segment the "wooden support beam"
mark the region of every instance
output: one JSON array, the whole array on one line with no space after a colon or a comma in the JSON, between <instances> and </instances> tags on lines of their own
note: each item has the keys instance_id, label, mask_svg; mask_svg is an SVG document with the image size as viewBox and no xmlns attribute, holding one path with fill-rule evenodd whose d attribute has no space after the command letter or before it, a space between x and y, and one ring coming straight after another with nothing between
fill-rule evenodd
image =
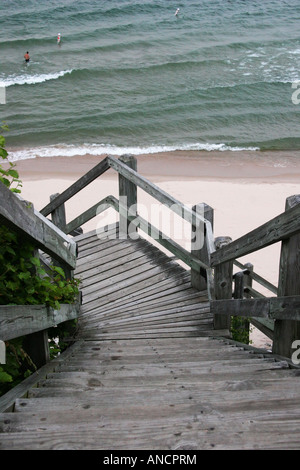
<instances>
[{"instance_id":1,"label":"wooden support beam","mask_svg":"<svg viewBox=\"0 0 300 470\"><path fill-rule=\"evenodd\" d=\"M227 316L237 316L261 318L292 320L300 321L300 295L295 296L290 296L269 298L249 299L232 299L211 301L211 310L214 315Z\"/></svg>"},{"instance_id":2,"label":"wooden support beam","mask_svg":"<svg viewBox=\"0 0 300 470\"><path fill-rule=\"evenodd\" d=\"M215 288L214 294L216 300L227 299L232 299L232 287L233 265L233 261L229 261L220 264L216 266L214 274ZM214 328L218 330L222 329L226 329L230 331L230 316L219 315L219 312L214 312ZM219 250L231 243L231 237L218 237L215 241L216 250Z\"/></svg>"},{"instance_id":3,"label":"wooden support beam","mask_svg":"<svg viewBox=\"0 0 300 470\"><path fill-rule=\"evenodd\" d=\"M278 292L279 296L300 295L300 235L299 233L287 239L283 240L281 250L279 273ZM295 312L296 319L281 318L275 321L274 329L273 348L273 353L290 358L294 351L292 345L295 340L300 340L300 316L298 320ZM300 194L287 198L286 203L286 212L289 213L294 209L300 209ZM299 224L299 216L298 221Z\"/></svg>"},{"instance_id":4,"label":"wooden support beam","mask_svg":"<svg viewBox=\"0 0 300 470\"><path fill-rule=\"evenodd\" d=\"M136 226L130 223L128 216L129 214L134 217L137 215L137 188L136 184L125 177L119 173L119 200L120 204L119 211L119 237L122 238L133 237L137 230ZM123 155L118 160L136 172L137 168L137 162L136 158L130 155Z\"/></svg>"},{"instance_id":5,"label":"wooden support beam","mask_svg":"<svg viewBox=\"0 0 300 470\"><path fill-rule=\"evenodd\" d=\"M56 226L65 233L66 225L66 220L65 205L63 204L54 209L54 210L51 214L51 218L54 225ZM55 262L55 260L53 260L55 264L62 268L65 274L67 280L68 279L72 279L73 275L73 271L64 263L59 262ZM59 195L59 193L57 193L50 196L50 201L52 201L56 199Z\"/></svg>"},{"instance_id":6,"label":"wooden support beam","mask_svg":"<svg viewBox=\"0 0 300 470\"><path fill-rule=\"evenodd\" d=\"M249 345L249 330L250 324L248 318L243 317L239 316L235 317L231 320L232 322L232 332L234 329L234 334L236 338L240 338L239 340ZM234 299L243 299L245 295L244 290L246 278L247 275L242 271L238 271L233 277L234 281L234 291L233 295Z\"/></svg>"},{"instance_id":7,"label":"wooden support beam","mask_svg":"<svg viewBox=\"0 0 300 470\"><path fill-rule=\"evenodd\" d=\"M196 217L194 217L192 228L192 235L191 252L192 256L201 261L208 266L209 264L209 256L207 242L207 232L205 224L201 221L198 223ZM191 283L193 287L201 291L208 289L207 280L208 282L207 270L200 267L196 270L191 268ZM194 212L210 222L213 230L213 219L214 213L213 208L208 205L204 203L201 203L192 207Z\"/></svg>"},{"instance_id":8,"label":"wooden support beam","mask_svg":"<svg viewBox=\"0 0 300 470\"><path fill-rule=\"evenodd\" d=\"M59 311L44 305L12 305L0 306L0 340L5 341L22 336L45 330L65 321L77 318L79 313L79 303L74 304L61 304Z\"/></svg>"}]
</instances>

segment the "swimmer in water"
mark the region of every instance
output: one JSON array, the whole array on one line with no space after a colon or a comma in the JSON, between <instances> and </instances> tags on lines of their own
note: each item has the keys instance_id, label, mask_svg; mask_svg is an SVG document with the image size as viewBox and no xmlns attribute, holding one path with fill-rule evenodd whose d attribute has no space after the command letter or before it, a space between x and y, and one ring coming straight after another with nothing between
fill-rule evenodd
<instances>
[{"instance_id":1,"label":"swimmer in water","mask_svg":"<svg viewBox=\"0 0 300 470\"><path fill-rule=\"evenodd\" d=\"M28 63L30 60L29 52L27 51L24 55L25 62Z\"/></svg>"},{"instance_id":2,"label":"swimmer in water","mask_svg":"<svg viewBox=\"0 0 300 470\"><path fill-rule=\"evenodd\" d=\"M175 13L175 15L176 17L179 13L180 9L178 7Z\"/></svg>"}]
</instances>

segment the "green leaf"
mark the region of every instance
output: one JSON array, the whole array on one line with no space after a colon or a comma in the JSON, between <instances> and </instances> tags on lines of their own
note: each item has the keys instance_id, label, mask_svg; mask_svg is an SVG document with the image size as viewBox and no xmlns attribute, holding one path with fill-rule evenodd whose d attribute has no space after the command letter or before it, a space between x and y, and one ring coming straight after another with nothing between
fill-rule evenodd
<instances>
[{"instance_id":1,"label":"green leaf","mask_svg":"<svg viewBox=\"0 0 300 470\"><path fill-rule=\"evenodd\" d=\"M7 178L3 177L0 176L0 181L5 184L5 186L9 187L11 183L10 182Z\"/></svg>"},{"instance_id":2,"label":"green leaf","mask_svg":"<svg viewBox=\"0 0 300 470\"><path fill-rule=\"evenodd\" d=\"M53 270L59 274L64 278L65 278L65 274L62 268L55 266L53 266Z\"/></svg>"},{"instance_id":3,"label":"green leaf","mask_svg":"<svg viewBox=\"0 0 300 470\"><path fill-rule=\"evenodd\" d=\"M4 158L2 159L7 159L8 153L4 148L0 148L0 157Z\"/></svg>"},{"instance_id":4,"label":"green leaf","mask_svg":"<svg viewBox=\"0 0 300 470\"><path fill-rule=\"evenodd\" d=\"M30 279L31 277L31 273L29 272L22 272L18 274L18 278L22 280Z\"/></svg>"},{"instance_id":5,"label":"green leaf","mask_svg":"<svg viewBox=\"0 0 300 470\"><path fill-rule=\"evenodd\" d=\"M36 257L31 257L30 260L32 264L38 267L40 267L40 259Z\"/></svg>"},{"instance_id":6,"label":"green leaf","mask_svg":"<svg viewBox=\"0 0 300 470\"><path fill-rule=\"evenodd\" d=\"M13 381L12 376L2 370L0 370L0 383L8 383Z\"/></svg>"},{"instance_id":7,"label":"green leaf","mask_svg":"<svg viewBox=\"0 0 300 470\"><path fill-rule=\"evenodd\" d=\"M19 178L19 174L16 170L12 169L8 170L7 173L8 175L18 179Z\"/></svg>"}]
</instances>

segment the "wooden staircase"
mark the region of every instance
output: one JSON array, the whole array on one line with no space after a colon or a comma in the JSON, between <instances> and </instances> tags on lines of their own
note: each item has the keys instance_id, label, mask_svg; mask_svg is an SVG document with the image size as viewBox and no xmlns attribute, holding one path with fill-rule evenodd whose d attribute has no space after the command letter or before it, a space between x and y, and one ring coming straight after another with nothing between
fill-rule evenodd
<instances>
[{"instance_id":1,"label":"wooden staircase","mask_svg":"<svg viewBox=\"0 0 300 470\"><path fill-rule=\"evenodd\" d=\"M79 337L90 339L123 339L155 337L205 336L217 333L213 329L213 319L210 313L207 292L199 292L191 286L190 273L176 262L146 240L141 238L137 240L120 240L118 231L112 226L110 231L100 237L94 232L76 237L79 249L79 253L75 275L82 279L81 287L83 298L79 322L80 328ZM115 239L106 238L116 235Z\"/></svg>"},{"instance_id":2,"label":"wooden staircase","mask_svg":"<svg viewBox=\"0 0 300 470\"><path fill-rule=\"evenodd\" d=\"M204 204L188 208L137 173L135 160L129 156L118 159L108 156L60 195L56 195L40 214L5 188L1 187L0 221L15 229L50 257L58 261L65 271L81 278L82 304L61 305L60 312L47 306L5 305L0 307L0 340L5 341L27 335L41 367L23 382L0 398L0 450L38 450L59 449L192 451L210 449L300 449L300 372L290 354L294 341L299 339L300 305L299 284L300 196L289 198L285 212L234 241L227 237L213 238L213 209ZM191 224L191 234L203 237L203 244L188 251L129 208L136 207L137 186ZM109 195L67 224L63 204L110 168L119 173L119 200ZM282 242L279 285L274 286L253 271L253 266L241 264L237 259L277 242ZM231 316L251 317L257 327L273 338L273 353L237 343L228 338ZM48 362L47 329L74 318L78 318L78 331L71 346L54 360ZM111 206L118 211L120 232L126 237L119 236L116 226L107 227L100 233L92 232L71 237L67 236ZM164 247L164 252L143 238L133 240L130 235L138 230L143 231ZM252 285L254 280L272 293L273 297L264 297ZM233 275L233 264L242 270ZM176 259L180 259L187 269L178 264ZM45 218L51 214L52 222Z\"/></svg>"},{"instance_id":3,"label":"wooden staircase","mask_svg":"<svg viewBox=\"0 0 300 470\"><path fill-rule=\"evenodd\" d=\"M288 362L277 358L267 351L258 351L250 346L242 346L224 338L217 338L218 332L213 329L206 293L196 291L190 285L190 273L145 240L110 240L90 233L76 237L79 249L76 276L82 278L83 301L79 321L79 330L74 344L53 362L44 374L42 369L36 384L24 397L16 399L14 411L0 414L0 449L19 449L148 450L249 449L299 449L300 429L299 370L289 368Z\"/></svg>"}]
</instances>

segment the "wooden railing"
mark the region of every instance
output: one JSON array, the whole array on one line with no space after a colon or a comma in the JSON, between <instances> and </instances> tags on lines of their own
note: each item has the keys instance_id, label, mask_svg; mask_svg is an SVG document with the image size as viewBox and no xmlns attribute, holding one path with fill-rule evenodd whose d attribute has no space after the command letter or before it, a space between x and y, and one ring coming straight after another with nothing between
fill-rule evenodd
<instances>
[{"instance_id":1,"label":"wooden railing","mask_svg":"<svg viewBox=\"0 0 300 470\"><path fill-rule=\"evenodd\" d=\"M229 243L218 250L211 255L211 267L216 269L217 267L225 264L230 267L227 273L227 282L231 284L232 274L232 264L236 263L240 267L246 267L237 263L236 258L247 255L278 242L282 242L280 259L278 289L261 277L246 268L237 277L239 294L235 294L232 298L219 298L211 301L212 313L220 318L227 318L231 316L241 316L251 318L254 325L259 327L263 332L273 339L273 353L290 358L293 352L294 341L300 340L300 250L300 196L290 196L286 202L286 210L282 213L259 227L236 240ZM252 280L256 281L276 295L276 297L264 297L252 288Z\"/></svg>"},{"instance_id":2,"label":"wooden railing","mask_svg":"<svg viewBox=\"0 0 300 470\"><path fill-rule=\"evenodd\" d=\"M52 197L50 202L41 212L45 226L48 222L44 219L51 214L53 222L66 234L71 233L106 209L112 207L119 212L119 237L134 237L138 229L155 238L156 241L191 268L191 281L193 286L200 290L207 289L213 315L215 329L224 330L224 334L230 330L230 316L242 316L250 318L252 323L273 339L273 350L278 354L290 357L292 341L300 338L299 325L300 316L299 303L299 260L300 206L298 197L288 198L286 211L263 225L234 241L227 237L213 238L213 209L204 203L189 208L136 172L136 160L133 156L125 155L118 159L112 156L107 157L63 192ZM191 225L191 240L197 236L203 238L203 244L188 251L137 213L137 186L143 190ZM64 203L109 169L113 168L119 174L119 200L112 196L106 197L71 221L66 223ZM237 259L278 242L282 243L281 263L278 288L254 272L252 264L241 264ZM65 263L70 251L64 246L65 241L59 241L57 245L56 255L59 260ZM265 297L252 287L252 280L269 290L276 297ZM233 275L233 265L242 270ZM48 246L48 253L53 254L53 248ZM10 216L5 213L4 218L8 221Z\"/></svg>"},{"instance_id":3,"label":"wooden railing","mask_svg":"<svg viewBox=\"0 0 300 470\"><path fill-rule=\"evenodd\" d=\"M136 172L136 159L129 155L123 155L119 160L112 156L108 156L85 175L51 201L41 212L45 217L57 210L68 200L110 168L115 169L119 175L119 201L111 195L99 202L72 221L65 225L64 230L69 233L88 221L107 208L112 207L119 211L120 215L119 229L120 237L131 236L138 228L154 238L160 244L190 267L192 272L192 285L200 290L207 288L210 298L214 297L214 285L211 271L209 264L210 255L215 249L211 221L199 214L209 212L205 203L200 211L199 205L191 209ZM191 237L198 238L203 237L203 248L189 252L149 222L136 213L137 199L137 186L143 190L183 219L191 224Z\"/></svg>"},{"instance_id":4,"label":"wooden railing","mask_svg":"<svg viewBox=\"0 0 300 470\"><path fill-rule=\"evenodd\" d=\"M33 208L32 204L25 201L10 191L4 184L0 183L1 202L0 207L0 224L9 226L23 237L32 242L33 246L42 251L43 254L47 254L69 274L74 270L76 263L77 246L73 239L66 234L50 221ZM7 341L22 336L28 335L26 339L27 351L35 365L39 368L49 360L49 350L47 334L47 329L71 319L77 318L79 311L79 303L73 304L63 304L59 310L42 305L0 305L0 340Z\"/></svg>"},{"instance_id":5,"label":"wooden railing","mask_svg":"<svg viewBox=\"0 0 300 470\"><path fill-rule=\"evenodd\" d=\"M66 225L64 229L68 233L90 220L109 206L120 212L120 236L126 237L135 233L138 228L144 231L190 267L192 285L199 290L207 289L214 318L215 329L229 331L231 316L241 316L250 317L252 323L273 340L273 348L276 353L290 356L291 351L290 347L294 339L300 339L299 324L300 317L298 292L299 278L299 255L296 249L300 230L300 207L298 197L289 198L285 212L235 241L227 237L213 238L213 209L204 203L196 205L192 208L186 206L137 173L136 159L128 154L117 159L111 155L107 157L65 191L52 200L41 212L46 216L58 209L71 197L111 167L119 174L119 202L114 196L108 196ZM201 248L188 251L140 216L136 211L137 201L137 186L191 224L191 234L204 237ZM236 259L278 242L282 242L281 271L278 288L256 273L251 264L243 265ZM277 297L266 297L252 287L253 280ZM233 265L239 267L241 271L233 275ZM126 199L126 207L123 203L124 195ZM283 260L289 259L288 266ZM290 280L295 279L296 283Z\"/></svg>"}]
</instances>

